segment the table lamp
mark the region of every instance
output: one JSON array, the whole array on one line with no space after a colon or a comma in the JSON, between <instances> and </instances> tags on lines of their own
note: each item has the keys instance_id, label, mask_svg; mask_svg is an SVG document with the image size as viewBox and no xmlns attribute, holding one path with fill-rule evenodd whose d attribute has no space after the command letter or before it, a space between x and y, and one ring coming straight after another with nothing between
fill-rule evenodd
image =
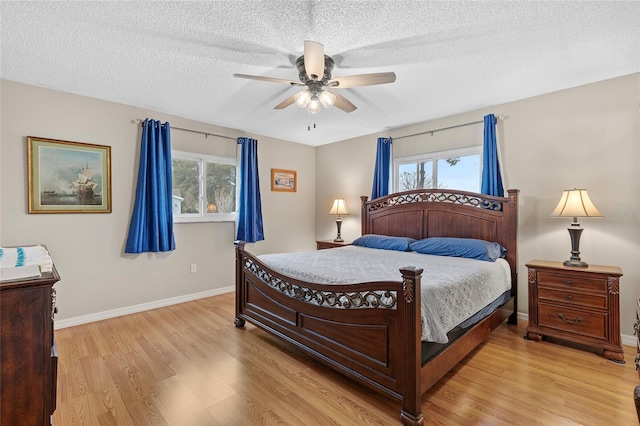
<instances>
[{"instance_id":1,"label":"table lamp","mask_svg":"<svg viewBox=\"0 0 640 426\"><path fill-rule=\"evenodd\" d=\"M580 259L579 244L581 234L583 230L577 220L578 217L604 217L590 200L586 189L574 189L568 190L564 190L560 201L551 215L553 217L573 217L573 221L568 229L571 240L571 258L563 263L565 266L580 267L588 267L588 264Z\"/></svg>"},{"instance_id":2,"label":"table lamp","mask_svg":"<svg viewBox=\"0 0 640 426\"><path fill-rule=\"evenodd\" d=\"M344 199L335 199L332 207L329 214L333 215L337 215L336 223L337 225L337 236L334 240L334 242L345 242L341 237L341 226L342 220L341 215L350 215L348 210Z\"/></svg>"}]
</instances>

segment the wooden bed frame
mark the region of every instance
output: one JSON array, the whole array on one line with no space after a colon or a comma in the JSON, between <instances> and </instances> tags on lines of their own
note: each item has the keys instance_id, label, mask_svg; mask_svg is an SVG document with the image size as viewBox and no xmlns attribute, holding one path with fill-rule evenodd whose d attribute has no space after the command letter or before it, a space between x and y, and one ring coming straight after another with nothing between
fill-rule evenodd
<instances>
[{"instance_id":1,"label":"wooden bed frame","mask_svg":"<svg viewBox=\"0 0 640 426\"><path fill-rule=\"evenodd\" d=\"M273 271L244 249L244 242L236 242L236 327L242 327L247 321L289 342L314 358L370 388L401 401L402 407L400 418L404 425L422 425L421 396L479 344L508 317L510 324L516 324L518 190L509 190L506 199L467 192L425 189L397 193L370 201L362 197L362 234L378 234L419 238L444 236L482 239L501 243L507 250L507 260L510 266L512 278L511 300L478 323L425 364L421 366L421 349L420 290L422 269L411 267L401 268L397 282L375 282L339 285L321 285L290 278Z\"/></svg>"}]
</instances>

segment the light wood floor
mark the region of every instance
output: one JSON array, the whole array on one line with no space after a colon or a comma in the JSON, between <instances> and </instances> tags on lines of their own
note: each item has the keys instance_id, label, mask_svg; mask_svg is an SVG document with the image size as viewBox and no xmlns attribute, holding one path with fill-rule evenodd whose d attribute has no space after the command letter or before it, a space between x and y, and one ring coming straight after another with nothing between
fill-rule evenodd
<instances>
[{"instance_id":1,"label":"light wood floor","mask_svg":"<svg viewBox=\"0 0 640 426\"><path fill-rule=\"evenodd\" d=\"M251 325L239 330L234 327L234 295L226 294L210 298L55 331L59 352L57 409L53 417L53 426L94 425L296 425L399 425L400 403L363 388ZM635 385L640 383L634 364L635 347L625 346L626 365L615 364L594 353L547 342L531 342L523 339L525 324L515 327L502 325L475 351L422 397L426 424L464 425L638 425L632 396Z\"/></svg>"}]
</instances>

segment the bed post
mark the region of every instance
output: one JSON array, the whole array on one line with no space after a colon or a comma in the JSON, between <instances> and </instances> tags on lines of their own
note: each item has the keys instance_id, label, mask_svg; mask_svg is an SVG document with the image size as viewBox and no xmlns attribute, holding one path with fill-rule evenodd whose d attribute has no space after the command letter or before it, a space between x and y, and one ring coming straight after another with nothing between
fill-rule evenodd
<instances>
[{"instance_id":1,"label":"bed post","mask_svg":"<svg viewBox=\"0 0 640 426\"><path fill-rule=\"evenodd\" d=\"M402 321L402 329L406 331L402 348L402 352L399 359L403 361L401 384L402 400L401 420L404 425L418 426L423 424L423 416L421 408L421 401L422 397L420 380L421 376L421 318L420 314L421 300L420 292L421 276L423 269L409 266L399 269L402 275L403 289L402 306L403 310Z\"/></svg>"},{"instance_id":2,"label":"bed post","mask_svg":"<svg viewBox=\"0 0 640 426\"><path fill-rule=\"evenodd\" d=\"M243 280L242 276L243 268L243 263L242 259L243 257L241 251L244 251L245 243L244 241L234 241L235 249L235 257L236 263L235 280L236 300L235 304L236 308L236 316L234 320L235 327L243 327L245 324L245 320L239 317L240 313L241 302L243 297Z\"/></svg>"},{"instance_id":3,"label":"bed post","mask_svg":"<svg viewBox=\"0 0 640 426\"><path fill-rule=\"evenodd\" d=\"M503 210L504 215L503 230L503 235L509 235L509 247L507 247L507 260L510 265L512 273L512 291L514 310L508 319L508 323L512 325L517 325L518 298L517 295L518 282L517 271L518 266L517 247L518 209L518 199L519 189L508 189L508 200L507 204Z\"/></svg>"},{"instance_id":4,"label":"bed post","mask_svg":"<svg viewBox=\"0 0 640 426\"><path fill-rule=\"evenodd\" d=\"M361 201L361 235L364 235L368 232L366 232L368 224L368 218L367 205L366 205L368 198L368 196L362 196L360 197Z\"/></svg>"}]
</instances>

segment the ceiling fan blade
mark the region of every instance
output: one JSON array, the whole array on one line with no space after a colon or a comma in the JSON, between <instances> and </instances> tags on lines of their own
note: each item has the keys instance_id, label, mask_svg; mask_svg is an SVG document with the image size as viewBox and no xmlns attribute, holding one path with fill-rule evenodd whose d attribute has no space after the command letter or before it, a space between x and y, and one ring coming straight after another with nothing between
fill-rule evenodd
<instances>
[{"instance_id":1,"label":"ceiling fan blade","mask_svg":"<svg viewBox=\"0 0 640 426\"><path fill-rule=\"evenodd\" d=\"M295 95L292 95L284 100L280 103L273 108L275 109L283 109L289 106L295 102Z\"/></svg>"},{"instance_id":2,"label":"ceiling fan blade","mask_svg":"<svg viewBox=\"0 0 640 426\"><path fill-rule=\"evenodd\" d=\"M363 86L367 86L391 83L395 82L396 76L394 72L387 72L383 73L378 73L364 74L340 77L329 81L328 86L336 88L349 88Z\"/></svg>"},{"instance_id":3,"label":"ceiling fan blade","mask_svg":"<svg viewBox=\"0 0 640 426\"><path fill-rule=\"evenodd\" d=\"M295 86L300 86L304 85L301 82L276 78L260 76L241 74L233 74L234 77L241 78L256 80L261 81L277 83L290 85Z\"/></svg>"},{"instance_id":4,"label":"ceiling fan blade","mask_svg":"<svg viewBox=\"0 0 640 426\"><path fill-rule=\"evenodd\" d=\"M322 80L324 73L324 69L325 65L324 60L324 48L322 44L311 41L304 41L304 65L308 77L313 80L315 75L315 80Z\"/></svg>"},{"instance_id":5,"label":"ceiling fan blade","mask_svg":"<svg viewBox=\"0 0 640 426\"><path fill-rule=\"evenodd\" d=\"M331 93L336 96L336 98L333 104L335 107L345 112L349 113L354 111L358 108L356 106L343 96L338 93L332 92Z\"/></svg>"}]
</instances>

